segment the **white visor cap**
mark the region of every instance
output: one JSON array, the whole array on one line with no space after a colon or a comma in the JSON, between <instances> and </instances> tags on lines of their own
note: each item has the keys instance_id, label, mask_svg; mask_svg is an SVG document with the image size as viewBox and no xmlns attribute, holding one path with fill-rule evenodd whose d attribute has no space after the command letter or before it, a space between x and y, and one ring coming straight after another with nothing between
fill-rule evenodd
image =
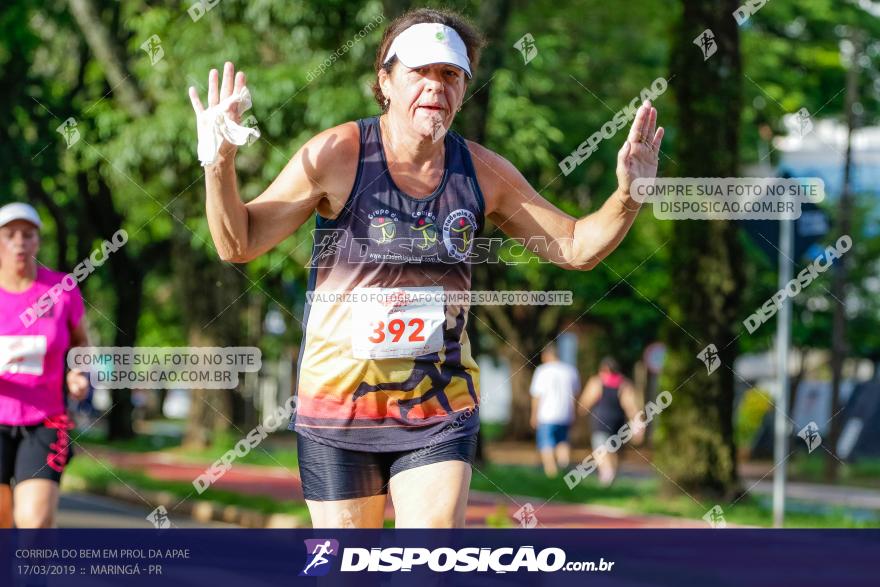
<instances>
[{"instance_id":1,"label":"white visor cap","mask_svg":"<svg viewBox=\"0 0 880 587\"><path fill-rule=\"evenodd\" d=\"M383 64L387 63L395 54L406 67L415 68L434 63L447 63L460 67L471 78L470 62L467 53L467 49L459 34L452 28L439 23L420 23L411 26L398 35L393 41L385 57Z\"/></svg>"},{"instance_id":2,"label":"white visor cap","mask_svg":"<svg viewBox=\"0 0 880 587\"><path fill-rule=\"evenodd\" d=\"M9 223L16 220L25 220L35 225L38 229L42 229L42 223L36 210L28 204L24 203L11 203L0 208L0 226L4 226Z\"/></svg>"}]
</instances>

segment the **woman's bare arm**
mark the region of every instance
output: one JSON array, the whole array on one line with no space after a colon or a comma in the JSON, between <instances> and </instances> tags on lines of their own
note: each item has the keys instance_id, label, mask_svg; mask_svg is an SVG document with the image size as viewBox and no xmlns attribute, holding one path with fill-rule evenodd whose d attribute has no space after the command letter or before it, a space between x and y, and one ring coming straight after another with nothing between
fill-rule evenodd
<instances>
[{"instance_id":1,"label":"woman's bare arm","mask_svg":"<svg viewBox=\"0 0 880 587\"><path fill-rule=\"evenodd\" d=\"M67 372L65 377L68 391L73 398L77 400L81 400L85 398L88 392L89 386L88 376L83 372L77 369L74 369ZM69 334L69 344L71 348L89 346L89 339L87 321L86 316L83 316L76 327L71 328Z\"/></svg>"},{"instance_id":2,"label":"woman's bare arm","mask_svg":"<svg viewBox=\"0 0 880 587\"><path fill-rule=\"evenodd\" d=\"M601 396L602 388L599 378L594 376L588 380L578 401L578 413L581 415L587 414L599 400Z\"/></svg>"},{"instance_id":3,"label":"woman's bare arm","mask_svg":"<svg viewBox=\"0 0 880 587\"><path fill-rule=\"evenodd\" d=\"M568 269L588 270L594 267L617 247L628 231L638 213L639 205L629 194L630 184L637 178L656 176L657 158L664 131L662 127L655 130L656 112L647 101L638 110L627 140L619 152L617 168L618 188L598 211L577 219L559 209L538 193L512 164L499 155L475 143L469 143L479 181L487 201L487 212L491 220L508 235L528 243L528 248L547 260ZM639 137L650 137L650 145L639 141Z\"/></svg>"},{"instance_id":4,"label":"woman's bare arm","mask_svg":"<svg viewBox=\"0 0 880 587\"><path fill-rule=\"evenodd\" d=\"M619 397L620 403L628 419L631 420L638 414L640 408L639 408L637 396L635 388L629 380L624 380L619 389Z\"/></svg>"},{"instance_id":5,"label":"woman's bare arm","mask_svg":"<svg viewBox=\"0 0 880 587\"><path fill-rule=\"evenodd\" d=\"M206 211L210 231L219 255L225 261L240 263L249 261L268 251L293 233L317 210L328 216L335 216L343 207L354 180L357 164L359 141L357 125L351 122L320 132L297 151L279 175L261 195L245 204L240 199L234 162L237 147L225 141L214 163L205 167L206 189ZM212 106L245 86L245 76L241 71L235 77L232 63L227 63L224 69L223 82L218 94L216 69L209 74L208 105ZM191 87L190 96L197 114L203 108L196 92ZM239 114L231 110L226 113L236 121Z\"/></svg>"}]
</instances>

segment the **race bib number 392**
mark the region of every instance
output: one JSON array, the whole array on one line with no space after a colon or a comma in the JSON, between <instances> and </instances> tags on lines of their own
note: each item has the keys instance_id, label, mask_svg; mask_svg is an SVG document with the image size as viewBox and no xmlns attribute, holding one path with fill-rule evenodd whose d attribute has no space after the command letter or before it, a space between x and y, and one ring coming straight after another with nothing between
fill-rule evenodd
<instances>
[{"instance_id":1,"label":"race bib number 392","mask_svg":"<svg viewBox=\"0 0 880 587\"><path fill-rule=\"evenodd\" d=\"M399 288L356 288L352 293L352 341L353 357L361 359L406 357L413 357L439 351L443 345L443 331L445 323L444 305L442 299L443 287L403 287Z\"/></svg>"}]
</instances>

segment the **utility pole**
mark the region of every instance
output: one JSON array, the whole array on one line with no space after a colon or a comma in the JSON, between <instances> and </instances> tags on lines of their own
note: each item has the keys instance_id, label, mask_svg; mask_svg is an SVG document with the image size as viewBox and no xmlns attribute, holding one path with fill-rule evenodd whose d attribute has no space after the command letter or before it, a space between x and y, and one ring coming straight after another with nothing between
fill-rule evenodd
<instances>
[{"instance_id":1,"label":"utility pole","mask_svg":"<svg viewBox=\"0 0 880 587\"><path fill-rule=\"evenodd\" d=\"M786 296L779 309L777 322L776 359L778 395L776 399L776 407L774 425L774 446L773 509L773 525L775 529L784 527L786 469L790 429L788 412L789 378L788 360L790 351L792 316L792 300ZM795 220L780 220L780 240L778 262L778 288L783 291L793 276L794 254L793 236Z\"/></svg>"}]
</instances>

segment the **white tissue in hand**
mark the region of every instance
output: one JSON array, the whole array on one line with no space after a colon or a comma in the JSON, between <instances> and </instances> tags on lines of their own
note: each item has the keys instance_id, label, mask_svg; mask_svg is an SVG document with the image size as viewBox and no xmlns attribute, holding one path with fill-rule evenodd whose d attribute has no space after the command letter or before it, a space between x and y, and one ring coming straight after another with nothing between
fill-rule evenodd
<instances>
[{"instance_id":1,"label":"white tissue in hand","mask_svg":"<svg viewBox=\"0 0 880 587\"><path fill-rule=\"evenodd\" d=\"M197 115L198 145L197 150L199 159L202 165L208 165L215 162L220 147L224 139L235 145L244 145L251 137L259 138L260 134L259 129L243 126L233 121L226 112L231 104L235 103L239 115L251 108L252 104L248 89L244 87L238 92L234 93L214 106L209 108Z\"/></svg>"}]
</instances>

